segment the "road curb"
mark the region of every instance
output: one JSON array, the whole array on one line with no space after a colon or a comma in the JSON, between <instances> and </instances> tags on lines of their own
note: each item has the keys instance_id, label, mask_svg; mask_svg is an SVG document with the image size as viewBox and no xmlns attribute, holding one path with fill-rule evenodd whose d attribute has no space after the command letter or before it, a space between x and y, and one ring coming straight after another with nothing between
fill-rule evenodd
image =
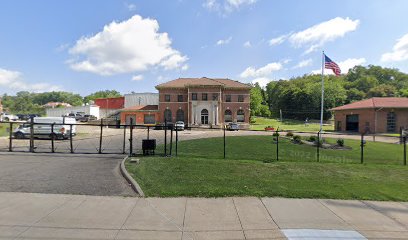
<instances>
[{"instance_id":1,"label":"road curb","mask_svg":"<svg viewBox=\"0 0 408 240\"><path fill-rule=\"evenodd\" d=\"M142 197L146 196L144 194L144 193L138 183L133 179L128 172L125 167L125 162L128 158L129 157L125 157L122 161L120 165L120 170L122 175L127 181L131 186L133 190L137 193Z\"/></svg>"}]
</instances>

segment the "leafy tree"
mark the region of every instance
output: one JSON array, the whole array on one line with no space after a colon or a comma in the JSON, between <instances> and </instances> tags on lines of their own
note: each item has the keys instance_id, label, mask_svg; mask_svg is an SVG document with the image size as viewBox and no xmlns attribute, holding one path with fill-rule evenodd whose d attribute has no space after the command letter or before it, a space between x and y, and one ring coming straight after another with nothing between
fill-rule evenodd
<instances>
[{"instance_id":1,"label":"leafy tree","mask_svg":"<svg viewBox=\"0 0 408 240\"><path fill-rule=\"evenodd\" d=\"M90 101L93 101L98 98L118 97L122 96L121 93L115 90L106 90L102 91L98 91L89 95L85 97L84 98L84 103L90 103Z\"/></svg>"},{"instance_id":2,"label":"leafy tree","mask_svg":"<svg viewBox=\"0 0 408 240\"><path fill-rule=\"evenodd\" d=\"M398 95L398 91L397 90L394 86L386 84L381 84L370 89L368 93L367 94L368 97L394 97Z\"/></svg>"}]
</instances>

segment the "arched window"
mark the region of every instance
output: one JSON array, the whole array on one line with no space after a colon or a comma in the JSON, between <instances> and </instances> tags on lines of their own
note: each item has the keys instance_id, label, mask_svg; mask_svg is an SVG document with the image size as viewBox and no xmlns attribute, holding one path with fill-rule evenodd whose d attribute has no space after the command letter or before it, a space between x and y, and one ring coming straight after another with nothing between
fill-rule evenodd
<instances>
[{"instance_id":1,"label":"arched window","mask_svg":"<svg viewBox=\"0 0 408 240\"><path fill-rule=\"evenodd\" d=\"M245 120L244 110L241 109L237 111L237 122L244 122Z\"/></svg>"},{"instance_id":2,"label":"arched window","mask_svg":"<svg viewBox=\"0 0 408 240\"><path fill-rule=\"evenodd\" d=\"M208 118L209 114L207 109L203 109L201 112L201 124L208 124Z\"/></svg>"},{"instance_id":3,"label":"arched window","mask_svg":"<svg viewBox=\"0 0 408 240\"><path fill-rule=\"evenodd\" d=\"M184 111L182 109L178 109L176 113L176 121L180 121L184 122Z\"/></svg>"},{"instance_id":4,"label":"arched window","mask_svg":"<svg viewBox=\"0 0 408 240\"><path fill-rule=\"evenodd\" d=\"M227 122L232 122L232 114L231 110L227 109L226 111L225 109L224 117L224 121Z\"/></svg>"},{"instance_id":5,"label":"arched window","mask_svg":"<svg viewBox=\"0 0 408 240\"><path fill-rule=\"evenodd\" d=\"M164 112L164 122L172 122L172 113L170 109L166 109Z\"/></svg>"}]
</instances>

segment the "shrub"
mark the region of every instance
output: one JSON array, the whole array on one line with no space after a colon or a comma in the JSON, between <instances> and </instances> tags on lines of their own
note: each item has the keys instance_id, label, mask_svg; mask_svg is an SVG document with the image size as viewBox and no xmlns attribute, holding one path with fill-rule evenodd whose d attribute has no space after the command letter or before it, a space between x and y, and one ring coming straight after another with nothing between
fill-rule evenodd
<instances>
[{"instance_id":1,"label":"shrub","mask_svg":"<svg viewBox=\"0 0 408 240\"><path fill-rule=\"evenodd\" d=\"M287 132L286 136L289 137L293 137L295 135L291 132Z\"/></svg>"},{"instance_id":2,"label":"shrub","mask_svg":"<svg viewBox=\"0 0 408 240\"><path fill-rule=\"evenodd\" d=\"M344 139L340 138L338 139L337 140L337 145L341 147L345 146L344 145Z\"/></svg>"},{"instance_id":3,"label":"shrub","mask_svg":"<svg viewBox=\"0 0 408 240\"><path fill-rule=\"evenodd\" d=\"M301 143L301 136L297 135L294 135L293 138L293 142L299 144Z\"/></svg>"},{"instance_id":4,"label":"shrub","mask_svg":"<svg viewBox=\"0 0 408 240\"><path fill-rule=\"evenodd\" d=\"M316 142L317 141L317 137L313 135L309 136L309 137L307 141L312 142Z\"/></svg>"},{"instance_id":5,"label":"shrub","mask_svg":"<svg viewBox=\"0 0 408 240\"><path fill-rule=\"evenodd\" d=\"M278 132L274 132L272 136L277 137L281 136L280 135Z\"/></svg>"},{"instance_id":6,"label":"shrub","mask_svg":"<svg viewBox=\"0 0 408 240\"><path fill-rule=\"evenodd\" d=\"M316 136L316 140L314 142L315 145L321 147L323 145L324 141L322 138L319 140L318 139Z\"/></svg>"}]
</instances>

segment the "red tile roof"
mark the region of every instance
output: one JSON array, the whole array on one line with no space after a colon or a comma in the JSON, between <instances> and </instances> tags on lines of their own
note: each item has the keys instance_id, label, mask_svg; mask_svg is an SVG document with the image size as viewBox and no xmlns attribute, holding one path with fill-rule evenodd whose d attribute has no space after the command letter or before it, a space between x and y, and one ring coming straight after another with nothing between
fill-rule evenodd
<instances>
[{"instance_id":1,"label":"red tile roof","mask_svg":"<svg viewBox=\"0 0 408 240\"><path fill-rule=\"evenodd\" d=\"M139 112L148 111L158 111L158 105L137 105L139 106L134 106L127 108L122 109L121 111L141 111Z\"/></svg>"},{"instance_id":2,"label":"red tile roof","mask_svg":"<svg viewBox=\"0 0 408 240\"><path fill-rule=\"evenodd\" d=\"M211 78L203 77L201 78L180 78L164 83L160 84L156 86L156 89L171 88L185 88L189 86L197 86L210 87L214 86L219 87L237 89L249 89L252 87L248 84L245 84L234 80L218 78Z\"/></svg>"},{"instance_id":3,"label":"red tile roof","mask_svg":"<svg viewBox=\"0 0 408 240\"><path fill-rule=\"evenodd\" d=\"M355 102L345 105L333 108L332 111L341 110L361 109L374 108L408 108L408 98L386 97L376 97L364 100Z\"/></svg>"}]
</instances>

